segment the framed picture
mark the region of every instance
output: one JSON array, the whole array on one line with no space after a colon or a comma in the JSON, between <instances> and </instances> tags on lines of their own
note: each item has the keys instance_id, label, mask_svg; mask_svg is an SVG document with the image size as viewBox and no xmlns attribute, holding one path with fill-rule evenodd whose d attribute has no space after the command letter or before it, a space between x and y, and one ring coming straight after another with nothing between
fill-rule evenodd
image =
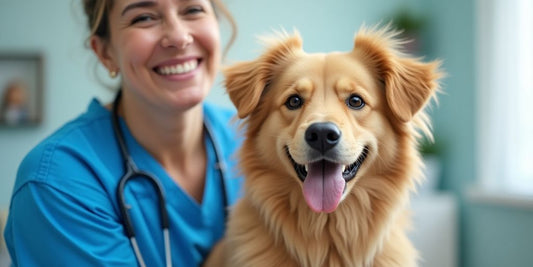
<instances>
[{"instance_id":1,"label":"framed picture","mask_svg":"<svg viewBox=\"0 0 533 267\"><path fill-rule=\"evenodd\" d=\"M41 54L37 53L30 53L26 54L18 53L4 53L0 52L0 95L1 99L0 106L0 127L8 127L31 126L37 125L42 121L43 107L43 58Z\"/></svg>"}]
</instances>

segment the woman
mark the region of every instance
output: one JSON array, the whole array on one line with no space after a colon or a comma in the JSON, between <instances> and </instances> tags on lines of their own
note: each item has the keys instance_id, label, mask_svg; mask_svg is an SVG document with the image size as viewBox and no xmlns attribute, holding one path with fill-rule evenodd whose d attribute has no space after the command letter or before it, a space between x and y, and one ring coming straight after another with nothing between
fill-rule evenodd
<instances>
[{"instance_id":1,"label":"woman","mask_svg":"<svg viewBox=\"0 0 533 267\"><path fill-rule=\"evenodd\" d=\"M170 222L170 248L172 263L176 266L198 266L203 262L213 245L222 237L225 227L225 208L237 199L241 180L234 176L232 157L239 144L236 132L228 126L233 113L203 102L212 86L220 61L220 38L216 11L224 12L224 6L217 0L83 0L91 31L90 46L112 77L121 76L121 91L113 105L104 106L94 99L85 114L67 124L32 150L20 166L15 185L5 237L14 264L24 266L135 266L144 262L148 266L163 266L165 262L165 251L158 197L155 188L147 179L137 178L128 181L123 194L137 240L131 242L125 234L124 217L120 212L120 203L117 199L117 186L126 171L117 140L122 137L133 161L139 169L157 177L166 195L166 209ZM123 133L113 131L113 106L117 107L118 127ZM226 163L226 171L220 171L217 163L222 160ZM139 254L134 251L138 244ZM204 125L211 129L209 134Z\"/></svg>"}]
</instances>

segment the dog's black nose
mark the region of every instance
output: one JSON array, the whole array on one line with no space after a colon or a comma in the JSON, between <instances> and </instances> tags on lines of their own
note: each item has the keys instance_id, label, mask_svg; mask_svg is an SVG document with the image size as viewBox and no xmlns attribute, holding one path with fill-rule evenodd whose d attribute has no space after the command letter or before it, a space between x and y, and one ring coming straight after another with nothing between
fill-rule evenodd
<instances>
[{"instance_id":1,"label":"dog's black nose","mask_svg":"<svg viewBox=\"0 0 533 267\"><path fill-rule=\"evenodd\" d=\"M305 135L305 139L308 144L313 148L317 150L322 153L324 153L336 145L339 141L341 136L341 131L334 123L328 122L323 123L314 123L306 130Z\"/></svg>"}]
</instances>

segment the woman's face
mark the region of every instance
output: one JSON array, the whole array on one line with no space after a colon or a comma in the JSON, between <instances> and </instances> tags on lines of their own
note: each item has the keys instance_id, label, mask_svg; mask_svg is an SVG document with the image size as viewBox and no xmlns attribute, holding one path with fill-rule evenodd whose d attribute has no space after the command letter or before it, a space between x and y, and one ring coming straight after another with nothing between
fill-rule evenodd
<instances>
[{"instance_id":1,"label":"woman's face","mask_svg":"<svg viewBox=\"0 0 533 267\"><path fill-rule=\"evenodd\" d=\"M123 89L152 105L171 108L186 109L199 103L207 96L215 78L220 61L220 36L218 24L213 8L209 0L117 0L114 5L109 17L111 37L107 47L111 64L120 71L123 81Z\"/></svg>"}]
</instances>

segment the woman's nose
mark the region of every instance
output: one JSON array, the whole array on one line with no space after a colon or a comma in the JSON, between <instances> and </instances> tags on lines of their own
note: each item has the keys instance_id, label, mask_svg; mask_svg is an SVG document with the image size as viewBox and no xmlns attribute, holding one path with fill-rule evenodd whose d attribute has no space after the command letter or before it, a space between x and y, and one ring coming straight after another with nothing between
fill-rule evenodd
<instances>
[{"instance_id":1,"label":"woman's nose","mask_svg":"<svg viewBox=\"0 0 533 267\"><path fill-rule=\"evenodd\" d=\"M173 47L179 49L185 49L193 42L193 38L189 29L186 24L178 19L174 19L166 23L164 27L164 33L161 42L162 47L167 48Z\"/></svg>"}]
</instances>

